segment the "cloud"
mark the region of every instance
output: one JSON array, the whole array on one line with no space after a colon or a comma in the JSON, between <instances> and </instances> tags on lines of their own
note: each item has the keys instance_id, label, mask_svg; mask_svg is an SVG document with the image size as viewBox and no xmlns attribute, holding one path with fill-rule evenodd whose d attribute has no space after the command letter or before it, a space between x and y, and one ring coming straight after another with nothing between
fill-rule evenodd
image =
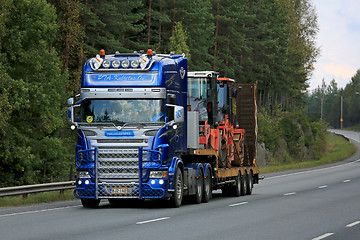
<instances>
[{"instance_id":1,"label":"cloud","mask_svg":"<svg viewBox=\"0 0 360 240\"><path fill-rule=\"evenodd\" d=\"M323 78L327 84L333 79L335 79L339 87L344 88L351 78L360 67L360 62L359 58L360 54L360 16L359 12L360 6L360 1L356 0L316 0L312 2L316 8L318 16L318 21L320 30L317 39L318 45L321 49L321 55L315 65L315 70L311 79L309 82L311 90L320 85Z\"/></svg>"}]
</instances>

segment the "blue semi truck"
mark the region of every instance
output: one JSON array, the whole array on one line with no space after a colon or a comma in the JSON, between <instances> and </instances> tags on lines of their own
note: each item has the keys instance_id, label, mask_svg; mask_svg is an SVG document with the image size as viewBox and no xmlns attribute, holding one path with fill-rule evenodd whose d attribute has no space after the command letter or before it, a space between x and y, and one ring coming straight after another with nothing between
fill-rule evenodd
<instances>
[{"instance_id":1,"label":"blue semi truck","mask_svg":"<svg viewBox=\"0 0 360 240\"><path fill-rule=\"evenodd\" d=\"M68 100L68 116L72 129L77 131L77 139L75 163L77 167L75 197L80 198L84 207L93 208L97 207L102 199L107 199L111 204L120 199L168 199L172 206L179 207L184 197L189 196L197 203L210 201L213 189L223 189L224 193L236 196L250 194L254 183L258 183L259 173L255 160L256 154L255 144L257 131L256 120L256 85L243 85L235 87L238 91L230 96L229 90L225 91L224 83L219 84L217 80L218 74L210 71L188 73L187 60L183 55L167 54L157 54L151 51L105 55L105 51L101 50L100 54L86 62L83 69L80 94ZM237 153L237 162L226 166L218 165L221 148L226 149L221 143L221 136L225 139L221 124L224 120L219 113L217 96L220 92L222 97L228 92L228 99L235 98L239 99L236 104L241 105L241 90L247 93L246 101L251 108L238 109L232 115L236 122L237 128L241 127L241 119L240 112L247 112L251 118L250 128L232 136L233 149L243 153L231 152L233 156ZM249 135L247 147L235 146L245 135ZM204 144L204 132L205 126L208 130L208 142ZM192 92L203 93L194 97L187 92ZM205 107L199 109L199 103ZM245 122L249 122L249 118L245 118ZM200 111L206 112L205 116ZM229 144L229 140L223 143Z\"/></svg>"}]
</instances>

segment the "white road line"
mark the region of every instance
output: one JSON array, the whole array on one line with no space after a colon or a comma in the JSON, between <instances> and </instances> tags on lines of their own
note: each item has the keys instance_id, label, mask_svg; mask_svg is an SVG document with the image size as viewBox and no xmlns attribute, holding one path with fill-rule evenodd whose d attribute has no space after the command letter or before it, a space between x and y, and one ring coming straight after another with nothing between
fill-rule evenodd
<instances>
[{"instance_id":1,"label":"white road line","mask_svg":"<svg viewBox=\"0 0 360 240\"><path fill-rule=\"evenodd\" d=\"M358 224L360 224L360 221L356 221L350 224L346 225L346 227L352 227Z\"/></svg>"},{"instance_id":2,"label":"white road line","mask_svg":"<svg viewBox=\"0 0 360 240\"><path fill-rule=\"evenodd\" d=\"M83 205L75 205L77 206L72 206L56 208L48 209L38 210L23 212L7 214L0 215L0 217L5 217L21 215L35 213L45 212L49 211L60 210L65 209L79 207Z\"/></svg>"},{"instance_id":3,"label":"white road line","mask_svg":"<svg viewBox=\"0 0 360 240\"><path fill-rule=\"evenodd\" d=\"M284 194L284 196L285 196L295 195L297 193L295 192L292 192Z\"/></svg>"},{"instance_id":4,"label":"white road line","mask_svg":"<svg viewBox=\"0 0 360 240\"><path fill-rule=\"evenodd\" d=\"M170 219L170 217L162 217L164 218L160 218L144 221L135 223L138 225L149 223L160 221Z\"/></svg>"},{"instance_id":5,"label":"white road line","mask_svg":"<svg viewBox=\"0 0 360 240\"><path fill-rule=\"evenodd\" d=\"M349 178L348 180L344 180L343 183L346 183L351 181Z\"/></svg>"},{"instance_id":6,"label":"white road line","mask_svg":"<svg viewBox=\"0 0 360 240\"><path fill-rule=\"evenodd\" d=\"M299 172L288 174L276 176L270 177L264 177L266 178L262 181L266 180L279 178L284 177L297 175L306 173L317 172L330 169L342 167L348 165L353 164L357 162L360 162L360 159L354 161L353 162L347 163L340 165L324 168L312 170Z\"/></svg>"},{"instance_id":7,"label":"white road line","mask_svg":"<svg viewBox=\"0 0 360 240\"><path fill-rule=\"evenodd\" d=\"M229 205L229 207L239 206L240 205L244 205L248 203L249 202L240 202L242 203L238 203Z\"/></svg>"},{"instance_id":8,"label":"white road line","mask_svg":"<svg viewBox=\"0 0 360 240\"><path fill-rule=\"evenodd\" d=\"M324 234L318 237L311 239L314 240L320 240L330 236L334 234L335 233L327 233L325 234Z\"/></svg>"},{"instance_id":9,"label":"white road line","mask_svg":"<svg viewBox=\"0 0 360 240\"><path fill-rule=\"evenodd\" d=\"M320 189L327 188L329 186L326 185L321 186L317 187Z\"/></svg>"}]
</instances>

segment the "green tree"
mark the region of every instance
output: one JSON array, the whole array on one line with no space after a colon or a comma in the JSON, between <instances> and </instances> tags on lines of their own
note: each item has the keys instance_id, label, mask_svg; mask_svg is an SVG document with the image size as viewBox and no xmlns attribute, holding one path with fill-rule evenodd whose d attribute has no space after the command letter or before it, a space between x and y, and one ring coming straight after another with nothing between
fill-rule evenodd
<instances>
[{"instance_id":1,"label":"green tree","mask_svg":"<svg viewBox=\"0 0 360 240\"><path fill-rule=\"evenodd\" d=\"M174 18L172 19L173 23L172 25L175 26L177 22L181 22L183 26L187 33L187 44L190 50L191 58L188 65L189 69L194 70L209 70L212 68L212 64L213 58L211 54L211 51L213 47L213 42L215 26L213 22L213 18L210 0L177 0L174 9Z\"/></svg>"},{"instance_id":2,"label":"green tree","mask_svg":"<svg viewBox=\"0 0 360 240\"><path fill-rule=\"evenodd\" d=\"M182 54L184 53L187 58L190 59L191 59L191 57L189 47L188 47L186 42L188 37L187 36L186 30L183 29L182 24L183 23L180 22L176 23L173 36L170 37L170 42L169 46L171 50L172 51L176 54Z\"/></svg>"},{"instance_id":3,"label":"green tree","mask_svg":"<svg viewBox=\"0 0 360 240\"><path fill-rule=\"evenodd\" d=\"M12 4L7 6L6 11L10 12L4 22L5 30L1 36L1 43L2 63L7 74L3 79L0 92L7 94L7 100L12 107L10 116L7 122L7 127L2 133L0 141L0 167L4 174L0 175L0 181L5 185L37 183L59 178L66 165L69 166L67 143L58 136L58 130L64 127L64 116L61 105L65 100L64 87L67 81L67 76L61 73L62 65L53 46L56 37L58 26L57 26L55 9L44 0L12 0ZM51 166L48 170L45 166Z\"/></svg>"}]
</instances>

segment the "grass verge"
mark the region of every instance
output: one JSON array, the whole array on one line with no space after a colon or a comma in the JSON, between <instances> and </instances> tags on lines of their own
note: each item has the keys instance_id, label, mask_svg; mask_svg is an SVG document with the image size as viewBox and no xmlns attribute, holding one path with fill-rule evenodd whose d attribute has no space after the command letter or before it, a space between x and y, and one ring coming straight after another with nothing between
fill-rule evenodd
<instances>
[{"instance_id":1,"label":"grass verge","mask_svg":"<svg viewBox=\"0 0 360 240\"><path fill-rule=\"evenodd\" d=\"M291 170L301 169L314 167L338 162L346 159L350 157L355 153L357 149L354 144L349 142L342 137L341 136L337 136L333 134L326 134L326 140L327 144L324 156L318 160L313 160L301 162L297 162L280 165L270 165L265 167L261 167L260 170L261 174Z\"/></svg>"},{"instance_id":2,"label":"grass verge","mask_svg":"<svg viewBox=\"0 0 360 240\"><path fill-rule=\"evenodd\" d=\"M60 194L59 191L46 192L39 193L29 194L27 198L23 198L22 196L18 196L0 197L0 207L17 206L36 204L41 203L52 202L61 201L74 200L75 198L73 195L73 190L69 189L71 190L66 190L65 189L64 194Z\"/></svg>"}]
</instances>

